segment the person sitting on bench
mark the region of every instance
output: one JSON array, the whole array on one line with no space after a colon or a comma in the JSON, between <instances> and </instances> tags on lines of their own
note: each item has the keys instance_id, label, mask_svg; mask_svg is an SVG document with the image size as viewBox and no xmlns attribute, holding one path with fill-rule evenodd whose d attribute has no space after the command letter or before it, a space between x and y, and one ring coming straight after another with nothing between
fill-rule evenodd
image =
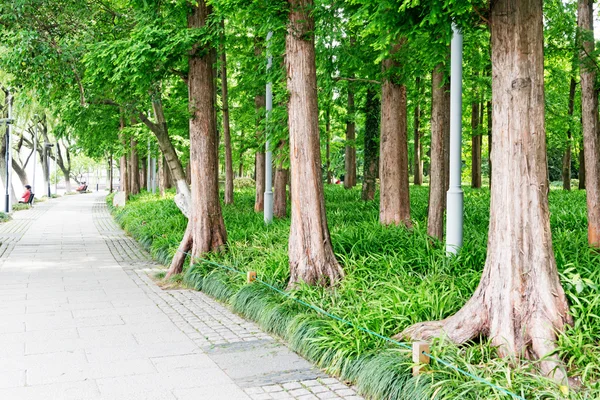
<instances>
[{"instance_id":1,"label":"person sitting on bench","mask_svg":"<svg viewBox=\"0 0 600 400\"><path fill-rule=\"evenodd\" d=\"M32 195L31 186L29 185L25 185L26 190L19 201L19 203L27 204L30 203L31 198L33 194Z\"/></svg>"},{"instance_id":2,"label":"person sitting on bench","mask_svg":"<svg viewBox=\"0 0 600 400\"><path fill-rule=\"evenodd\" d=\"M87 188L86 182L82 182L80 186L75 190L78 192L84 192L88 189Z\"/></svg>"}]
</instances>

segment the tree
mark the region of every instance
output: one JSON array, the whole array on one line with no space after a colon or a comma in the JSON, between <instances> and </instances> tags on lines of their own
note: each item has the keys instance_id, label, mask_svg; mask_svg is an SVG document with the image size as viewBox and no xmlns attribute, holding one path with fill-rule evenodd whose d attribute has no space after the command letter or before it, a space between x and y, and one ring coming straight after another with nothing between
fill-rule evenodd
<instances>
[{"instance_id":1,"label":"tree","mask_svg":"<svg viewBox=\"0 0 600 400\"><path fill-rule=\"evenodd\" d=\"M398 39L389 57L382 62L384 78L382 86L381 111L380 172L380 222L385 225L390 224L410 226L410 209L408 171L407 122L406 88L401 82L399 75L400 64L396 59L406 39Z\"/></svg>"},{"instance_id":2,"label":"tree","mask_svg":"<svg viewBox=\"0 0 600 400\"><path fill-rule=\"evenodd\" d=\"M379 144L380 122L380 101L377 97L375 90L370 84L366 90L365 115L364 153L364 167L362 193L361 198L366 201L370 201L374 200L376 189L376 183L379 173Z\"/></svg>"},{"instance_id":3,"label":"tree","mask_svg":"<svg viewBox=\"0 0 600 400\"><path fill-rule=\"evenodd\" d=\"M311 12L313 5L313 0L288 0L290 8L288 30L286 38L286 60L289 97L288 109L289 111L288 124L290 140L291 192L291 224L289 241L290 289L301 282L326 286L333 285L343 277L344 273L333 252L326 218L321 167L314 40L314 21Z\"/></svg>"},{"instance_id":4,"label":"tree","mask_svg":"<svg viewBox=\"0 0 600 400\"><path fill-rule=\"evenodd\" d=\"M166 276L181 272L186 253L191 249L193 258L208 252L221 250L226 243L227 237L219 199L218 173L217 128L215 105L214 62L216 58L215 40L209 36L206 40L195 44L189 56L188 88L189 92L189 109L191 116L189 121L190 137L190 148L192 208L186 231ZM188 19L188 28L203 30L209 26L212 9L204 0L200 0L192 7Z\"/></svg>"},{"instance_id":5,"label":"tree","mask_svg":"<svg viewBox=\"0 0 600 400\"><path fill-rule=\"evenodd\" d=\"M425 339L444 334L455 343L463 343L481 334L489 337L501 356L511 355L542 359L540 364L543 371L561 381L566 378L553 351L557 335L571 320L565 294L560 284L552 247L548 206L548 193L544 114L544 86L542 0L499 0L491 4L492 53L493 156L494 163L490 221L487 257L481 280L472 298L454 315L440 321L420 323L406 329L398 336Z\"/></svg>"},{"instance_id":6,"label":"tree","mask_svg":"<svg viewBox=\"0 0 600 400\"><path fill-rule=\"evenodd\" d=\"M415 185L421 186L423 182L423 165L422 154L423 148L421 139L422 134L420 129L421 109L420 105L421 97L421 77L416 77L416 103L414 107L413 139L414 151L413 149L414 159L413 165L414 179L413 184Z\"/></svg>"},{"instance_id":7,"label":"tree","mask_svg":"<svg viewBox=\"0 0 600 400\"><path fill-rule=\"evenodd\" d=\"M225 152L225 189L224 204L233 204L234 200L233 187L233 170L232 157L231 140L229 114L228 90L227 73L227 61L225 47L225 23L223 18L221 21L221 46L220 50L221 72L221 92L223 123L223 133Z\"/></svg>"},{"instance_id":8,"label":"tree","mask_svg":"<svg viewBox=\"0 0 600 400\"><path fill-rule=\"evenodd\" d=\"M578 0L578 23L581 33L580 75L581 79L583 135L584 139L583 146L585 158L585 180L588 220L588 241L590 246L600 248L600 143L598 113L598 93L596 89L596 71L597 65L593 62L592 55L594 50L593 31L593 0Z\"/></svg>"}]
</instances>

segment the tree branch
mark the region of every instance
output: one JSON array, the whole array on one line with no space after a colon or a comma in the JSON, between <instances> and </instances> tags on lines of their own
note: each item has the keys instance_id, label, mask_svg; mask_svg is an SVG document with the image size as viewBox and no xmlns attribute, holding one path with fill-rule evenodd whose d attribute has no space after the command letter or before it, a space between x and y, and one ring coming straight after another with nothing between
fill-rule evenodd
<instances>
[{"instance_id":1,"label":"tree branch","mask_svg":"<svg viewBox=\"0 0 600 400\"><path fill-rule=\"evenodd\" d=\"M368 83L381 84L381 81L366 79L360 78L340 77L333 77L332 80L337 81L352 81Z\"/></svg>"}]
</instances>

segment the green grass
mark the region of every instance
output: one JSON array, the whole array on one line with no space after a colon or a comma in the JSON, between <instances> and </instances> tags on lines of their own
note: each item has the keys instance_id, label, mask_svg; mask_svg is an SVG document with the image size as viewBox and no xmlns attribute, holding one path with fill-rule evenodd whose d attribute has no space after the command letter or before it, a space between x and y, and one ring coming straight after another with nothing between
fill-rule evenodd
<instances>
[{"instance_id":1,"label":"green grass","mask_svg":"<svg viewBox=\"0 0 600 400\"><path fill-rule=\"evenodd\" d=\"M289 293L295 298L322 308L353 323L387 337L393 336L412 323L446 317L457 311L471 295L478 284L485 259L489 216L489 191L485 189L465 192L465 229L464 246L456 257L448 259L442 244L426 236L427 187L411 187L411 212L414 222L414 229L380 226L378 222L378 201L367 203L360 201L360 188L348 191L339 186L326 187L328 220L335 253L346 273L344 281L333 290L303 286ZM258 322L262 328L286 339L293 349L331 373L356 383L363 394L376 399L488 399L510 398L485 385L433 361L428 374L413 379L410 370L412 365L408 351L311 310L257 283L247 285L243 274L234 274L205 263L186 267L183 282L229 304L237 312ZM600 281L600 256L587 248L585 193L576 191L568 193L557 190L550 193L551 221L556 259L575 322L559 339L559 353L567 365L571 376L580 377L584 389L568 394L573 399L600 398L600 368L598 342L600 335L600 297L597 292ZM260 279L280 289L284 289L289 276L287 253L289 217L265 227L262 214L253 212L254 194L252 189L239 189L235 195L235 205L223 207L228 234L227 252L207 256L212 260L242 271L256 270ZM494 350L485 340L458 347L439 339L432 342L431 353L458 367L527 398L546 399L560 398L557 385L539 376L534 362L498 359ZM168 265L185 230L186 221L173 203L171 194L165 199L145 193L135 197L123 208L113 210L116 220L149 250L156 259Z\"/></svg>"},{"instance_id":2,"label":"green grass","mask_svg":"<svg viewBox=\"0 0 600 400\"><path fill-rule=\"evenodd\" d=\"M32 207L28 204L18 203L17 204L13 204L12 207L13 211L18 211L30 209Z\"/></svg>"},{"instance_id":3,"label":"green grass","mask_svg":"<svg viewBox=\"0 0 600 400\"><path fill-rule=\"evenodd\" d=\"M11 220L11 216L10 215L3 212L0 212L0 223L2 223L7 222Z\"/></svg>"}]
</instances>

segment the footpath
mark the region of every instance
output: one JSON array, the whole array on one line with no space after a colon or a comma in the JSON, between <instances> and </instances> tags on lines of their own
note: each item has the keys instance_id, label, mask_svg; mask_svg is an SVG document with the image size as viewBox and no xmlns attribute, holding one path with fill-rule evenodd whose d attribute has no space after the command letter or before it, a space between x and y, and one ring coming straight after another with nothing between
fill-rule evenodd
<instances>
[{"instance_id":1,"label":"footpath","mask_svg":"<svg viewBox=\"0 0 600 400\"><path fill-rule=\"evenodd\" d=\"M200 292L188 290L161 290L150 277L158 267L141 247L118 227L108 212L102 192L64 197L36 204L33 209L14 213L12 221L0 225L0 399L13 400L188 400L336 399L355 400L362 399L353 389L326 375L252 323L232 313L229 309Z\"/></svg>"}]
</instances>

